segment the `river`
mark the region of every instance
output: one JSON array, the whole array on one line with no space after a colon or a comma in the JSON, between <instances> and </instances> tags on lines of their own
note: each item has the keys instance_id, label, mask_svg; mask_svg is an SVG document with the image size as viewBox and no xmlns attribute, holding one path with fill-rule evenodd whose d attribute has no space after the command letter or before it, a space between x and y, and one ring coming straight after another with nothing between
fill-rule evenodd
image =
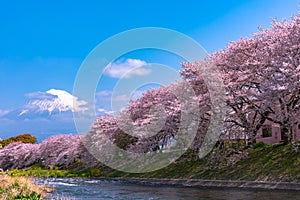
<instances>
[{"instance_id":1,"label":"river","mask_svg":"<svg viewBox=\"0 0 300 200\"><path fill-rule=\"evenodd\" d=\"M99 179L86 179L64 178L51 178L49 179L41 179L37 181L40 183L44 183L50 187L54 187L55 191L47 196L48 199L63 199L70 200L74 199L78 200L83 199L98 199L103 200L107 199L134 200L178 200L182 199L201 200L251 200L255 199L259 200L263 199L270 200L268 199L277 200L300 200L300 192L294 191L270 190L255 190L233 189L211 189L201 188L177 187L150 185L134 184L122 181L107 180Z\"/></svg>"}]
</instances>

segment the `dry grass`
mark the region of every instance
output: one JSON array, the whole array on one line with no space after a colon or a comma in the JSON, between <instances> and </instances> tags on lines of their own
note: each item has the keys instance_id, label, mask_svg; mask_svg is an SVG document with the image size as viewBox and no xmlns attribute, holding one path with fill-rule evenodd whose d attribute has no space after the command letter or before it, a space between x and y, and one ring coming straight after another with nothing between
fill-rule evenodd
<instances>
[{"instance_id":1,"label":"dry grass","mask_svg":"<svg viewBox=\"0 0 300 200\"><path fill-rule=\"evenodd\" d=\"M35 185L31 179L26 177L12 177L8 175L4 174L0 174L0 200L9 199L14 196L26 194L30 194L34 192L38 195L40 194L42 198L43 197L48 193L53 191L52 190L52 189L42 186Z\"/></svg>"}]
</instances>

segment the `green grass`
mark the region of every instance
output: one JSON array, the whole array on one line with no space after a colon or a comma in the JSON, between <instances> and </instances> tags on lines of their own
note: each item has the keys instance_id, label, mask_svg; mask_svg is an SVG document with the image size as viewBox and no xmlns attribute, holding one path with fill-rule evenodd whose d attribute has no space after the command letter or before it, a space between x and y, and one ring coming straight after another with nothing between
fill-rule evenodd
<instances>
[{"instance_id":1,"label":"green grass","mask_svg":"<svg viewBox=\"0 0 300 200\"><path fill-rule=\"evenodd\" d=\"M5 174L0 174L0 200L19 200L24 199L35 200L39 200L43 198L47 193L53 191L50 189L42 186L38 186L31 182L30 178L20 177L16 178Z\"/></svg>"},{"instance_id":2,"label":"green grass","mask_svg":"<svg viewBox=\"0 0 300 200\"><path fill-rule=\"evenodd\" d=\"M9 171L9 174L16 176L28 176L51 177L126 177L149 178L183 178L206 179L231 180L269 181L277 181L300 182L300 143L297 143L294 147L291 144L287 145L279 144L269 145L257 144L251 149L243 150L242 154L247 156L235 163L231 163L228 161L229 156L235 155L237 151L232 151L233 153L224 154L225 159L212 162L213 158L213 152L203 159L197 159L197 156L195 152L190 151L185 154L179 159L165 168L148 173L136 174L124 173L105 166L80 171L74 170L47 169L39 165L35 165L25 169L17 169ZM219 150L215 149L215 153L221 154L230 151L227 149ZM299 149L295 149L296 145Z\"/></svg>"},{"instance_id":3,"label":"green grass","mask_svg":"<svg viewBox=\"0 0 300 200\"><path fill-rule=\"evenodd\" d=\"M78 177L92 177L99 176L100 172L100 170L95 168L84 170L64 170L56 168L47 168L39 164L34 165L24 169L15 169L8 171L8 174L12 176L21 176L40 177L48 177L59 178Z\"/></svg>"}]
</instances>

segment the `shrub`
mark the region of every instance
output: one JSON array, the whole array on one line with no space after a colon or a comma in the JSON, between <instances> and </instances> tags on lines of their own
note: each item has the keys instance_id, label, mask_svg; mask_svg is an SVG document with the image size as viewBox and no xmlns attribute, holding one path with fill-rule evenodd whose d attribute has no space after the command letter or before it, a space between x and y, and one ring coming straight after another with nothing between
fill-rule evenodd
<instances>
[{"instance_id":1,"label":"shrub","mask_svg":"<svg viewBox=\"0 0 300 200\"><path fill-rule=\"evenodd\" d=\"M37 142L36 137L35 137L30 134L23 134L21 135L12 137L5 140L0 141L0 145L2 148L10 144L10 143L17 142L28 143L33 144Z\"/></svg>"},{"instance_id":2,"label":"shrub","mask_svg":"<svg viewBox=\"0 0 300 200\"><path fill-rule=\"evenodd\" d=\"M90 173L91 177L96 177L101 175L101 170L97 168L92 168L91 170L90 168Z\"/></svg>"},{"instance_id":3,"label":"shrub","mask_svg":"<svg viewBox=\"0 0 300 200\"><path fill-rule=\"evenodd\" d=\"M262 142L258 142L258 143L253 144L253 149L262 148L268 146L268 145Z\"/></svg>"}]
</instances>

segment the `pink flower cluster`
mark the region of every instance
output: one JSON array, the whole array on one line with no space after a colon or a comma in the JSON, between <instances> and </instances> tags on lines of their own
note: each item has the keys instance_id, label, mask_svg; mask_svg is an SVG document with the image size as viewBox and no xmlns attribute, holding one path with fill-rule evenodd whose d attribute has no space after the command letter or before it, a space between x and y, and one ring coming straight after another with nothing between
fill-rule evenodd
<instances>
[{"instance_id":1,"label":"pink flower cluster","mask_svg":"<svg viewBox=\"0 0 300 200\"><path fill-rule=\"evenodd\" d=\"M45 140L40 144L25 144L18 142L12 143L0 150L0 168L4 169L23 168L30 166L34 164L39 163L46 167L52 167L56 166L65 168L66 167L77 168L75 167L83 168L92 167L100 164L89 154L81 143L80 136L68 135L56 135L58 136L53 136ZM83 165L75 166L76 160Z\"/></svg>"}]
</instances>

